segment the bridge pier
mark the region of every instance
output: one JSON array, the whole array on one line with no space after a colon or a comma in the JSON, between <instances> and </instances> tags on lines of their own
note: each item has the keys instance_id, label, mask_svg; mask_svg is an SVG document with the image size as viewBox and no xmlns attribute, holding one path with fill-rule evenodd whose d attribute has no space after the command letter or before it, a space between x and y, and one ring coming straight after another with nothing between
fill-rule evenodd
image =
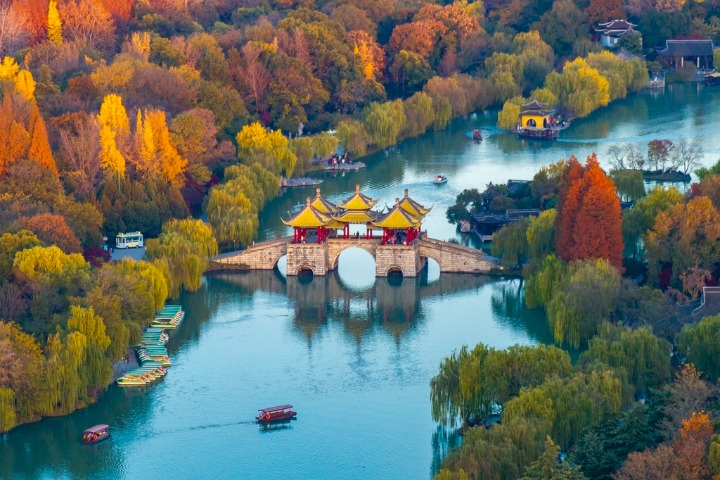
<instances>
[{"instance_id":1,"label":"bridge pier","mask_svg":"<svg viewBox=\"0 0 720 480\"><path fill-rule=\"evenodd\" d=\"M328 250L325 243L321 244L291 244L287 245L287 276L295 276L306 270L311 270L314 276L325 276L328 270Z\"/></svg>"}]
</instances>

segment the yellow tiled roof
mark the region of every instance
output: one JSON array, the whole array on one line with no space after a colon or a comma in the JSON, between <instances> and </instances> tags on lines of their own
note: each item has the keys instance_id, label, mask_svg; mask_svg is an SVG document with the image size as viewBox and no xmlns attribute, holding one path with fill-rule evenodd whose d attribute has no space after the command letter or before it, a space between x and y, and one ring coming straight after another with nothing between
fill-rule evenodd
<instances>
[{"instance_id":1,"label":"yellow tiled roof","mask_svg":"<svg viewBox=\"0 0 720 480\"><path fill-rule=\"evenodd\" d=\"M339 208L321 196L319 187L316 191L316 198L310 204L318 211L325 214L329 214L337 212Z\"/></svg>"},{"instance_id":2,"label":"yellow tiled roof","mask_svg":"<svg viewBox=\"0 0 720 480\"><path fill-rule=\"evenodd\" d=\"M356 192L349 198L339 205L339 207L348 210L368 210L374 206L378 202L361 193L359 183L356 186Z\"/></svg>"},{"instance_id":3,"label":"yellow tiled roof","mask_svg":"<svg viewBox=\"0 0 720 480\"><path fill-rule=\"evenodd\" d=\"M306 206L301 209L298 213L288 220L282 219L283 223L289 226L301 228L315 228L326 225L326 224L333 219L329 216L320 212L311 205L309 197L307 200Z\"/></svg>"},{"instance_id":4,"label":"yellow tiled roof","mask_svg":"<svg viewBox=\"0 0 720 480\"><path fill-rule=\"evenodd\" d=\"M376 217L373 212L366 210L348 210L333 217L334 220L345 223L354 224L358 224L369 223L374 221Z\"/></svg>"},{"instance_id":5,"label":"yellow tiled roof","mask_svg":"<svg viewBox=\"0 0 720 480\"><path fill-rule=\"evenodd\" d=\"M373 226L379 228L386 228L392 230L397 230L418 227L420 224L420 219L416 218L403 209L398 202L393 209L380 219L374 222L373 221Z\"/></svg>"},{"instance_id":6,"label":"yellow tiled roof","mask_svg":"<svg viewBox=\"0 0 720 480\"><path fill-rule=\"evenodd\" d=\"M417 202L408 197L408 189L405 189L405 194L404 198L400 202L400 207L414 217L422 218L433 208L426 208Z\"/></svg>"}]
</instances>

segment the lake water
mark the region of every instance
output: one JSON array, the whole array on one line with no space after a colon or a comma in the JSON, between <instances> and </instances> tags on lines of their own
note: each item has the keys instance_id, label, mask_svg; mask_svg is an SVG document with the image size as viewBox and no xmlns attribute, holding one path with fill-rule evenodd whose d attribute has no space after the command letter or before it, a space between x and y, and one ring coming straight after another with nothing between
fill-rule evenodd
<instances>
[{"instance_id":1,"label":"lake water","mask_svg":"<svg viewBox=\"0 0 720 480\"><path fill-rule=\"evenodd\" d=\"M433 261L420 278L395 281L375 277L372 256L355 248L342 253L338 270L325 278L285 278L279 271L207 276L200 290L179 299L188 315L168 345L173 364L166 378L148 389L111 388L96 404L75 414L22 426L0 437L0 478L83 478L428 479L432 474L449 444L430 416L429 383L441 360L459 347L483 342L496 347L552 341L543 313L524 309L520 281L471 275L440 274ZM332 201L345 199L359 182L364 193L380 200L377 206L392 205L407 187L412 198L433 208L423 224L431 237L468 242L445 219L445 211L461 190L514 179L530 179L540 166L574 154L582 159L594 151L602 156L613 142L635 142L643 145L655 138L699 140L705 153L703 163L709 166L720 157L720 142L714 132L720 125L720 91L696 85L678 85L661 92L643 92L574 123L555 143L529 142L495 129L493 114L481 114L363 160L369 168L326 179L321 191ZM292 190L270 203L262 215L262 239L288 233L278 218L314 192L314 188ZM292 402L299 417L281 429L263 430L253 420L259 408ZM91 447L79 443L82 430L98 422L111 424L111 439ZM473 128L483 128L484 141L477 145L468 135ZM430 181L439 172L449 176L448 185L436 186Z\"/></svg>"}]
</instances>

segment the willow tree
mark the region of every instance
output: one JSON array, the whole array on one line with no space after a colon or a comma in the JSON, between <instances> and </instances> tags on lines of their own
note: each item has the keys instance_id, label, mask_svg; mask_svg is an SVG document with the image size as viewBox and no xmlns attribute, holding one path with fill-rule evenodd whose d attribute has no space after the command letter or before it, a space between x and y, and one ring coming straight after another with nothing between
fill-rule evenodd
<instances>
[{"instance_id":1,"label":"willow tree","mask_svg":"<svg viewBox=\"0 0 720 480\"><path fill-rule=\"evenodd\" d=\"M551 426L548 432L565 449L573 445L583 429L607 418L613 413L618 412L622 406L621 383L611 370L597 370L588 374L578 373L566 378L550 377L540 385L522 390L519 396L506 403L503 412L503 423L516 421L520 418L545 422Z\"/></svg>"},{"instance_id":2,"label":"willow tree","mask_svg":"<svg viewBox=\"0 0 720 480\"><path fill-rule=\"evenodd\" d=\"M84 335L86 339L85 351L80 369L83 380L89 389L104 388L110 381L112 377L112 368L105 354L112 340L107 336L105 324L102 318L96 315L93 308L85 308L77 306L72 306L70 316L67 322L68 331L72 332L76 331Z\"/></svg>"},{"instance_id":3,"label":"willow tree","mask_svg":"<svg viewBox=\"0 0 720 480\"><path fill-rule=\"evenodd\" d=\"M211 226L200 220L190 219L173 219L163 225L163 230L158 238L147 240L146 254L150 260L156 260L166 274L169 291L172 297L177 297L180 293L181 287L191 291L197 290L200 286L202 276L206 271L209 261L209 257L217 254L218 248Z\"/></svg>"},{"instance_id":4,"label":"willow tree","mask_svg":"<svg viewBox=\"0 0 720 480\"><path fill-rule=\"evenodd\" d=\"M530 223L529 219L525 218L517 222L514 222L503 227L494 234L492 245L492 255L496 256L500 256L503 264L512 266L516 266L524 262L527 258L528 248L527 231Z\"/></svg>"},{"instance_id":5,"label":"willow tree","mask_svg":"<svg viewBox=\"0 0 720 480\"><path fill-rule=\"evenodd\" d=\"M464 346L459 352L455 352L441 363L439 374L431 380L431 398L433 419L444 424L454 426L459 417L466 424L478 423L490 415L495 407L505 402L519 393L522 388L539 384L550 375L567 376L571 370L570 359L566 352L554 346L512 346L506 350L496 350L479 343L471 352Z\"/></svg>"},{"instance_id":6,"label":"willow tree","mask_svg":"<svg viewBox=\"0 0 720 480\"><path fill-rule=\"evenodd\" d=\"M671 370L670 359L671 347L670 343L655 336L650 328L642 327L635 330L606 322L600 326L598 334L588 342L588 350L582 353L579 360L579 366L589 366L601 363L613 369L619 379L623 380L624 386L624 399L628 404L637 393L645 394L651 389L659 387L667 383L671 377Z\"/></svg>"},{"instance_id":7,"label":"willow tree","mask_svg":"<svg viewBox=\"0 0 720 480\"><path fill-rule=\"evenodd\" d=\"M364 125L370 136L371 142L380 148L386 148L396 143L400 134L405 127L406 121L403 102L399 99L391 102L381 103L373 102L367 108L364 117Z\"/></svg>"},{"instance_id":8,"label":"willow tree","mask_svg":"<svg viewBox=\"0 0 720 480\"><path fill-rule=\"evenodd\" d=\"M353 119L341 120L337 127L337 137L340 143L344 146L345 150L357 156L362 156L366 154L368 142L370 144L370 137L364 125L358 121Z\"/></svg>"},{"instance_id":9,"label":"willow tree","mask_svg":"<svg viewBox=\"0 0 720 480\"><path fill-rule=\"evenodd\" d=\"M575 262L571 263L561 287L555 290L547 306L548 321L554 333L555 342L566 343L576 348L595 335L600 324L609 318L615 307L620 293L620 275L617 270L604 259L582 262Z\"/></svg>"},{"instance_id":10,"label":"willow tree","mask_svg":"<svg viewBox=\"0 0 720 480\"><path fill-rule=\"evenodd\" d=\"M239 159L248 166L257 162L274 174L284 172L287 177L292 176L297 159L291 150L288 139L283 136L281 130L266 130L259 122L244 126L236 136Z\"/></svg>"},{"instance_id":11,"label":"willow tree","mask_svg":"<svg viewBox=\"0 0 720 480\"><path fill-rule=\"evenodd\" d=\"M713 381L717 381L720 376L720 346L717 341L720 336L720 315L702 318L695 326L687 325L683 328L680 337L680 352L687 357L688 362L693 364Z\"/></svg>"}]
</instances>

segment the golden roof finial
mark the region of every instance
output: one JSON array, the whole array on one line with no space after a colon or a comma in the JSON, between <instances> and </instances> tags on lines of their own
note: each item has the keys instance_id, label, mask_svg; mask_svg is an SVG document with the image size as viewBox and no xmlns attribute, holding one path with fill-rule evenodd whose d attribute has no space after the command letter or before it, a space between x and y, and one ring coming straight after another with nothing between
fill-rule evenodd
<instances>
[{"instance_id":1,"label":"golden roof finial","mask_svg":"<svg viewBox=\"0 0 720 480\"><path fill-rule=\"evenodd\" d=\"M318 199L321 195L321 190L322 189L318 188L316 190L316 197L318 197Z\"/></svg>"},{"instance_id":2,"label":"golden roof finial","mask_svg":"<svg viewBox=\"0 0 720 480\"><path fill-rule=\"evenodd\" d=\"M310 197L306 197L306 205L310 205L311 203L311 199Z\"/></svg>"}]
</instances>

